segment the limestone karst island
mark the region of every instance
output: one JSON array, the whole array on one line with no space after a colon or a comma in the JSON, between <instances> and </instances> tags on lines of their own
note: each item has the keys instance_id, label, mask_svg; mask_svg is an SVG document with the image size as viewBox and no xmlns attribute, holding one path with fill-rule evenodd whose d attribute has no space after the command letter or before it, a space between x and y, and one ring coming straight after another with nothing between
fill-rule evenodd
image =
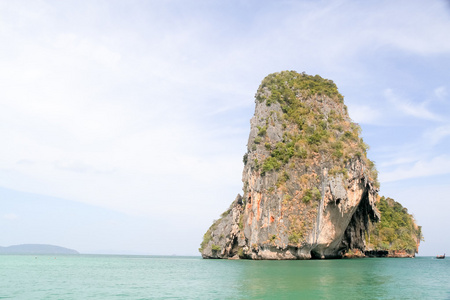
<instances>
[{"instance_id":1,"label":"limestone karst island","mask_svg":"<svg viewBox=\"0 0 450 300\"><path fill-rule=\"evenodd\" d=\"M255 113L250 122L251 126L247 147L247 152L244 156L243 185L243 196L238 195L230 207L207 231L199 249L203 258L254 259L296 259L362 257L413 257L417 252L422 237L421 230L407 210L398 202L378 195L379 184L375 165L367 156L368 147L360 136L361 128L351 121L341 95L333 81L292 71L269 74L262 82L255 96Z\"/></svg>"}]
</instances>

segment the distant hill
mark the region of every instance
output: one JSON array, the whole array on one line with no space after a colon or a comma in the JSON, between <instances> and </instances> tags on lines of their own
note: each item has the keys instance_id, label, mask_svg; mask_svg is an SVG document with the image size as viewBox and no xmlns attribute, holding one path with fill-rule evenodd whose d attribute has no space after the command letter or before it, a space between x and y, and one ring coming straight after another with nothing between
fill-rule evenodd
<instances>
[{"instance_id":1,"label":"distant hill","mask_svg":"<svg viewBox=\"0 0 450 300\"><path fill-rule=\"evenodd\" d=\"M53 245L39 244L23 244L21 245L15 245L7 247L0 247L0 254L79 254L79 252L75 250L62 247Z\"/></svg>"}]
</instances>

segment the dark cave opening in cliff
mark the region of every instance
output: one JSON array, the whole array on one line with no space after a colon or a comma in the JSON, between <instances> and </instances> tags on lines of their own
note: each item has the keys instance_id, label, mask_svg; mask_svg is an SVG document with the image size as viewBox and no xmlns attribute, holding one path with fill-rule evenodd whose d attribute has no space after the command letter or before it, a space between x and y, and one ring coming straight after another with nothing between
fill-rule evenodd
<instances>
[{"instance_id":1,"label":"dark cave opening in cliff","mask_svg":"<svg viewBox=\"0 0 450 300\"><path fill-rule=\"evenodd\" d=\"M311 255L311 259L323 259L322 255L318 252L313 250L312 249L310 253Z\"/></svg>"},{"instance_id":2,"label":"dark cave opening in cliff","mask_svg":"<svg viewBox=\"0 0 450 300\"><path fill-rule=\"evenodd\" d=\"M340 259L342 258L342 254L340 250L337 254L328 255L326 256L317 251L313 249L313 250L310 251L311 259L313 260L330 259Z\"/></svg>"}]
</instances>

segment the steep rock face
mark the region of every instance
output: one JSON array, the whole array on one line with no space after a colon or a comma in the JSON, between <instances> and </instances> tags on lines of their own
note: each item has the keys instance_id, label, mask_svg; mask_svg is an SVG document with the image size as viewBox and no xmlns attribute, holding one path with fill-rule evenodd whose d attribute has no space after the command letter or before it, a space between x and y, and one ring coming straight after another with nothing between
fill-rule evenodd
<instances>
[{"instance_id":1,"label":"steep rock face","mask_svg":"<svg viewBox=\"0 0 450 300\"><path fill-rule=\"evenodd\" d=\"M239 194L227 211L223 214L221 220L215 221L205 234L201 247L202 256L206 258L222 258L227 257L229 258L242 256L242 250L245 246L241 237L241 233L242 225L239 223L242 218L243 207L242 198Z\"/></svg>"},{"instance_id":2,"label":"steep rock face","mask_svg":"<svg viewBox=\"0 0 450 300\"><path fill-rule=\"evenodd\" d=\"M362 252L366 250L365 236L371 224L380 220L380 215L375 206L378 188L377 173L373 163L366 156L367 146L359 136L360 126L351 122L342 98L333 82L317 76L311 76L290 71L268 75L257 90L255 113L252 119L247 152L244 156L243 185L243 196L238 195L228 210L206 232L200 250L203 258L297 259L322 258L340 258L350 249Z\"/></svg>"}]
</instances>

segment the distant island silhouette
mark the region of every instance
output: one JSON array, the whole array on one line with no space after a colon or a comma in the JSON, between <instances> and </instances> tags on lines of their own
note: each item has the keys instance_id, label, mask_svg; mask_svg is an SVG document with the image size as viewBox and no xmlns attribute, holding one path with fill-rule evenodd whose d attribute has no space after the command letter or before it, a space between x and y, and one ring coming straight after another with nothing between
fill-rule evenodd
<instances>
[{"instance_id":1,"label":"distant island silhouette","mask_svg":"<svg viewBox=\"0 0 450 300\"><path fill-rule=\"evenodd\" d=\"M20 245L14 245L6 247L0 247L0 254L79 254L79 252L75 250L62 247L53 245L43 244L22 244Z\"/></svg>"}]
</instances>

